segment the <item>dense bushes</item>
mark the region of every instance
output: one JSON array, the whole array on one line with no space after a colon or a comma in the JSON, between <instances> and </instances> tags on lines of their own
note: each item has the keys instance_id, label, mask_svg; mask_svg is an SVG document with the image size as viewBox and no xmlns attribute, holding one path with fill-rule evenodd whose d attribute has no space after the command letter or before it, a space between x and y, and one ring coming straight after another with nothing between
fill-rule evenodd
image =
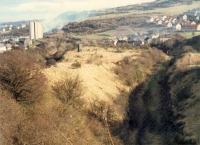
<instances>
[{"instance_id":1,"label":"dense bushes","mask_svg":"<svg viewBox=\"0 0 200 145\"><path fill-rule=\"evenodd\" d=\"M140 54L140 57L136 58L137 59L130 57L123 57L125 58L118 62L117 61L117 65L114 69L115 75L116 73L123 82L128 86L133 86L134 84L138 84L144 81L145 79L155 67L155 65L159 64L165 60L166 59L164 53L161 51L157 49L148 49Z\"/></svg>"},{"instance_id":2,"label":"dense bushes","mask_svg":"<svg viewBox=\"0 0 200 145\"><path fill-rule=\"evenodd\" d=\"M36 62L34 58L30 56L25 52L21 51L10 51L12 52L5 53L0 56L0 86L3 90L7 90L12 95L15 100L20 102L27 103L31 103L38 99L39 97L43 95L45 88L44 90L45 84L45 77L42 73L40 69L40 67Z\"/></svg>"},{"instance_id":3,"label":"dense bushes","mask_svg":"<svg viewBox=\"0 0 200 145\"><path fill-rule=\"evenodd\" d=\"M72 105L77 103L80 102L80 98L83 92L82 85L80 80L78 76L74 77L76 78L67 77L63 80L56 83L55 84L52 88L55 95L60 101L64 104Z\"/></svg>"}]
</instances>

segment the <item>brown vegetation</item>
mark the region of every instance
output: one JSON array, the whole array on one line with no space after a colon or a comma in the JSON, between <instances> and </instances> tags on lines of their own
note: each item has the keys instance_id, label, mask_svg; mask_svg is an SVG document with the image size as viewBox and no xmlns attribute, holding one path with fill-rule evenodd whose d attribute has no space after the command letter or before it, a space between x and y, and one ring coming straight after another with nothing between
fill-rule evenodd
<instances>
[{"instance_id":1,"label":"brown vegetation","mask_svg":"<svg viewBox=\"0 0 200 145\"><path fill-rule=\"evenodd\" d=\"M151 49L144 51L139 58L135 60L130 57L123 57L125 58L117 63L117 67L114 70L114 71L119 77L119 78L123 80L125 84L129 86L133 86L134 84L138 84L144 81L148 74L153 70L155 65L165 60L165 57L162 52L156 49Z\"/></svg>"},{"instance_id":2,"label":"brown vegetation","mask_svg":"<svg viewBox=\"0 0 200 145\"><path fill-rule=\"evenodd\" d=\"M14 99L17 101L25 103L31 103L35 101L40 97L43 95L45 86L45 77L41 72L40 67L32 57L31 57L26 53L22 51L12 51L1 55L0 60L0 83L1 89L9 91Z\"/></svg>"},{"instance_id":3,"label":"brown vegetation","mask_svg":"<svg viewBox=\"0 0 200 145\"><path fill-rule=\"evenodd\" d=\"M71 64L71 66L73 69L80 68L81 67L81 63L77 61L75 61L75 62Z\"/></svg>"},{"instance_id":4,"label":"brown vegetation","mask_svg":"<svg viewBox=\"0 0 200 145\"><path fill-rule=\"evenodd\" d=\"M55 95L55 97L57 97L63 104L70 105L76 104L77 105L76 103L79 102L80 104L80 98L83 93L83 90L81 82L78 76L77 76L74 78L68 77L68 75L65 79L56 83L55 84L52 88Z\"/></svg>"}]
</instances>

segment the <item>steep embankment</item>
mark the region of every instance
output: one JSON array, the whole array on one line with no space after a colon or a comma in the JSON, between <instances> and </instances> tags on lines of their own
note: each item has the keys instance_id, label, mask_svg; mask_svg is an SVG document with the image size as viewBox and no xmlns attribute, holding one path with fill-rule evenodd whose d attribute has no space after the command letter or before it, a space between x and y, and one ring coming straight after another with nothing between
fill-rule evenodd
<instances>
[{"instance_id":1,"label":"steep embankment","mask_svg":"<svg viewBox=\"0 0 200 145\"><path fill-rule=\"evenodd\" d=\"M190 45L193 51L198 51L196 43L189 43L192 39L190 40L186 40L178 46L178 50L172 50L175 57L167 63L163 64L162 68L147 80L137 87L131 94L129 98L128 117L128 124L131 129L131 133L129 135L129 140L125 140L125 144L150 145L195 145L200 145L199 137L200 139L200 114L198 110L200 109L200 68L199 69L200 61L199 53L185 53L183 49L185 44Z\"/></svg>"}]
</instances>

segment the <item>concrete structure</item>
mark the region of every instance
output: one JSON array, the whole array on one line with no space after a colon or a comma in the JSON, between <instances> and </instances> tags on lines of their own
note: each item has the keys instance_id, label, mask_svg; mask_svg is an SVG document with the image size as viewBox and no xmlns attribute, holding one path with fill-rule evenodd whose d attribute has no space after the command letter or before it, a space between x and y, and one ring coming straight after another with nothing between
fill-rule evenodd
<instances>
[{"instance_id":1,"label":"concrete structure","mask_svg":"<svg viewBox=\"0 0 200 145\"><path fill-rule=\"evenodd\" d=\"M176 31L181 31L182 29L182 25L181 24L177 24L176 27Z\"/></svg>"},{"instance_id":2,"label":"concrete structure","mask_svg":"<svg viewBox=\"0 0 200 145\"><path fill-rule=\"evenodd\" d=\"M32 45L32 40L31 42L30 38L20 38L19 43L21 47L22 48L26 50L27 49Z\"/></svg>"},{"instance_id":3,"label":"concrete structure","mask_svg":"<svg viewBox=\"0 0 200 145\"><path fill-rule=\"evenodd\" d=\"M42 24L38 21L31 21L30 24L30 38L31 40L35 40L43 38L43 29Z\"/></svg>"}]
</instances>

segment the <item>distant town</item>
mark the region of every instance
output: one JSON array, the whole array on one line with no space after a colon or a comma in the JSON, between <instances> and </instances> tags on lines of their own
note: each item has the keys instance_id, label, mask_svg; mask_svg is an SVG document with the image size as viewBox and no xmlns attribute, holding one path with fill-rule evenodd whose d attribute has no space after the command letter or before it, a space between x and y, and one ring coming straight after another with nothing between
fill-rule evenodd
<instances>
[{"instance_id":1,"label":"distant town","mask_svg":"<svg viewBox=\"0 0 200 145\"><path fill-rule=\"evenodd\" d=\"M144 25L148 25L148 27L141 31L135 32L125 36L122 32L120 35L113 36L111 39L106 40L105 44L106 43L114 47L121 46L126 46L128 45L132 47L138 46L149 45L155 40L159 39L160 41L164 42L172 38L172 35L179 33L188 32L193 33L200 32L200 9L189 11L177 16L163 15L154 15L146 18ZM2 24L0 28L0 53L10 50L13 48L27 49L31 47L34 41L43 38L44 29L40 21L32 21L28 22L24 22L11 24ZM55 29L51 31L54 33L62 31L62 30ZM105 41L102 40L101 43Z\"/></svg>"},{"instance_id":2,"label":"distant town","mask_svg":"<svg viewBox=\"0 0 200 145\"><path fill-rule=\"evenodd\" d=\"M9 24L3 24L1 25L0 38L0 53L11 50L13 48L27 49L31 46L33 41L36 40L43 38L43 34L44 32L43 27L40 21L32 21L28 22L25 22Z\"/></svg>"},{"instance_id":3,"label":"distant town","mask_svg":"<svg viewBox=\"0 0 200 145\"><path fill-rule=\"evenodd\" d=\"M147 44L151 44L153 40L158 39L158 38L162 41L166 41L171 38L171 35L176 34L180 32L192 32L190 33L200 32L200 11L198 10L193 10L178 16L159 15L155 15L146 20L146 24L149 24L150 27L155 27L157 31L152 31L152 29L145 31L136 32L133 34L126 36L123 35L119 36L115 36L114 40L114 44L115 46L120 45L122 45L126 43L131 44L134 46L139 46Z\"/></svg>"}]
</instances>

